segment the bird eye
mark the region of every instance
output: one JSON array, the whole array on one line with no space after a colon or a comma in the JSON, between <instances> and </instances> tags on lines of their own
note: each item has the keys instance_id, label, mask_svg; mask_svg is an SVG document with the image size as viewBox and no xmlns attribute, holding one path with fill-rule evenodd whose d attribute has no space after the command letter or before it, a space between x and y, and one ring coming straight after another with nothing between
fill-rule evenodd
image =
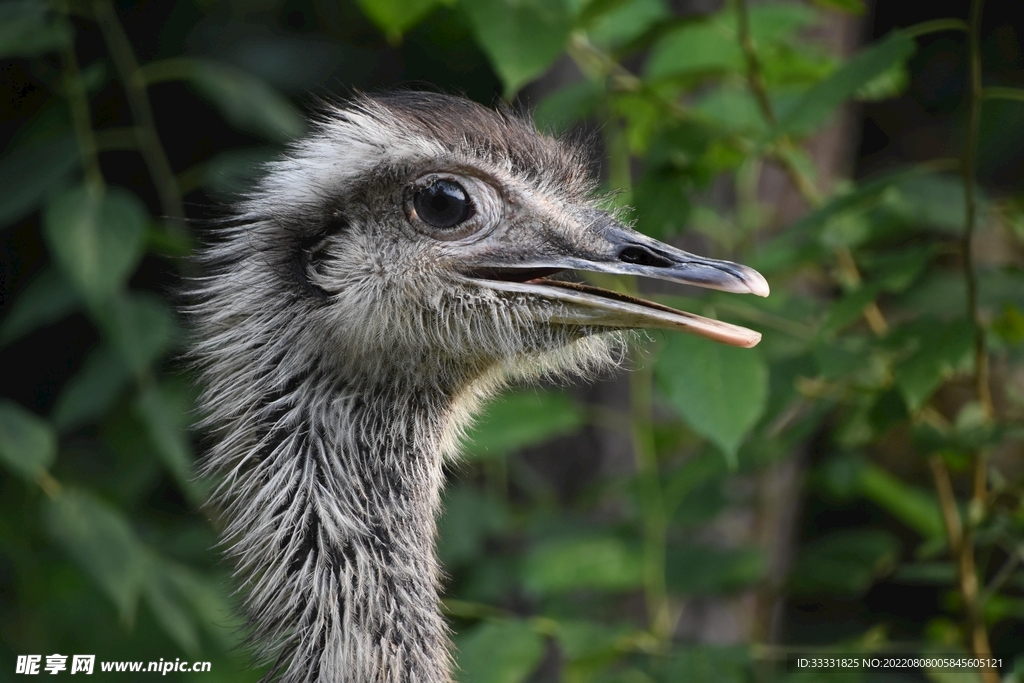
<instances>
[{"instance_id":1,"label":"bird eye","mask_svg":"<svg viewBox=\"0 0 1024 683\"><path fill-rule=\"evenodd\" d=\"M425 223L435 228L444 229L450 229L469 219L474 214L474 208L469 196L463 187L455 182L441 179L419 190L414 196L413 203L417 216Z\"/></svg>"}]
</instances>

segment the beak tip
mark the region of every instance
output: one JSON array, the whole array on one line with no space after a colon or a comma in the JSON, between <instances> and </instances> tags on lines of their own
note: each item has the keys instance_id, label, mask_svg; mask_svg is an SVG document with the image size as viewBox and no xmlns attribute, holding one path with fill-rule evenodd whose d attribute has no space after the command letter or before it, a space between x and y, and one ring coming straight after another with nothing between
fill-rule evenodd
<instances>
[{"instance_id":1,"label":"beak tip","mask_svg":"<svg viewBox=\"0 0 1024 683\"><path fill-rule=\"evenodd\" d=\"M768 297L770 293L770 288L765 278L759 273L752 269L748 269L748 278L746 282L750 292L761 297Z\"/></svg>"}]
</instances>

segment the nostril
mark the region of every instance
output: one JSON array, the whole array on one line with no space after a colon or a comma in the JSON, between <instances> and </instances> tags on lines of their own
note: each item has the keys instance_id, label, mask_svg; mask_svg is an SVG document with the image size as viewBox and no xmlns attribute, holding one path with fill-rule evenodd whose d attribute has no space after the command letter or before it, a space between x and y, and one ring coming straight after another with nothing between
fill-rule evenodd
<instances>
[{"instance_id":1,"label":"nostril","mask_svg":"<svg viewBox=\"0 0 1024 683\"><path fill-rule=\"evenodd\" d=\"M672 261L646 248L638 246L630 246L623 249L619 254L619 260L626 263L661 268L668 267L673 265Z\"/></svg>"}]
</instances>

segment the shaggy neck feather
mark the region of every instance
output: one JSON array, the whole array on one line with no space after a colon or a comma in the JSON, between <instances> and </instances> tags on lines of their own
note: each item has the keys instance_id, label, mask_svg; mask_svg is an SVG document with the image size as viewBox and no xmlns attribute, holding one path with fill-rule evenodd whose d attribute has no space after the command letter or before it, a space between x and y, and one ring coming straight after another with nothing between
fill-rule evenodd
<instances>
[{"instance_id":1,"label":"shaggy neck feather","mask_svg":"<svg viewBox=\"0 0 1024 683\"><path fill-rule=\"evenodd\" d=\"M266 647L264 655L276 655L275 669L287 683L305 681L356 683L444 683L450 680L446 627L437 609L440 572L433 551L436 516L442 482L442 444L451 413L451 401L441 393L360 391L307 380L297 389L272 398L259 413L259 426L237 424L237 432L250 434L251 451L226 473L230 494L225 511L232 522L225 534L242 578L250 585L248 604L256 642Z\"/></svg>"}]
</instances>

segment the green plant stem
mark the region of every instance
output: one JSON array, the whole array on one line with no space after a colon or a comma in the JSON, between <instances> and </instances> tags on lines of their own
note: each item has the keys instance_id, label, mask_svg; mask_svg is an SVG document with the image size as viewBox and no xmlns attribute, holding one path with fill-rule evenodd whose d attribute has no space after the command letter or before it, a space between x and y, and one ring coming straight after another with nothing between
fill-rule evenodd
<instances>
[{"instance_id":1,"label":"green plant stem","mask_svg":"<svg viewBox=\"0 0 1024 683\"><path fill-rule=\"evenodd\" d=\"M939 19L926 21L899 30L913 38L917 38L928 34L947 31L958 31L966 33L970 31L968 23L960 19L952 18L943 18Z\"/></svg>"},{"instance_id":2,"label":"green plant stem","mask_svg":"<svg viewBox=\"0 0 1024 683\"><path fill-rule=\"evenodd\" d=\"M968 43L970 64L969 110L964 151L961 170L965 193L965 226L961 247L967 294L968 315L975 328L975 388L977 398L989 420L995 416L989 381L989 362L986 344L986 330L979 311L977 275L974 263L972 242L977 225L976 159L980 124L981 103L983 99L980 31L984 0L973 0L971 6ZM952 509L945 513L952 554L957 561L960 594L963 602L969 645L976 658L991 658L991 649L984 621L974 554L973 528L983 515L987 492L987 452L979 451L973 457L973 491L967 521L958 540L950 525L954 516L958 521L960 516L955 503L942 498L945 489L947 498L952 495L952 488L948 484L949 472L940 456L932 456L932 465L944 511L950 505ZM998 683L998 674L990 670L981 672L985 683Z\"/></svg>"},{"instance_id":3,"label":"green plant stem","mask_svg":"<svg viewBox=\"0 0 1024 683\"><path fill-rule=\"evenodd\" d=\"M652 410L653 375L650 366L642 366L629 375L630 389L630 433L640 488L640 501L643 530L643 583L649 630L663 653L667 654L671 643L673 624L665 577L667 534L667 520L654 441ZM616 121L605 128L605 143L607 151L610 188L620 193L626 193L631 189L630 154L621 126ZM635 293L637 289L635 279L629 278L622 281L621 286Z\"/></svg>"},{"instance_id":4,"label":"green plant stem","mask_svg":"<svg viewBox=\"0 0 1024 683\"><path fill-rule=\"evenodd\" d=\"M750 33L746 0L736 0L738 20L738 38L746 61L746 75L748 86L757 101L763 116L770 126L774 127L777 119L763 80L760 65ZM794 148L794 143L787 137L782 137L776 145L772 158L781 165L803 199L811 208L819 206L823 203L824 198L814 183L793 160L792 155L786 152ZM842 277L853 287L860 286L861 276L849 248L842 247L835 252ZM871 329L878 337L886 334L888 329L887 321L876 303L872 302L864 309L863 316Z\"/></svg>"},{"instance_id":5,"label":"green plant stem","mask_svg":"<svg viewBox=\"0 0 1024 683\"><path fill-rule=\"evenodd\" d=\"M87 184L100 190L106 186L98 160L98 149L95 132L92 127L89 103L74 47L73 42L61 52L63 71L63 85L72 120L72 124L82 163ZM68 21L69 33L72 30Z\"/></svg>"},{"instance_id":6,"label":"green plant stem","mask_svg":"<svg viewBox=\"0 0 1024 683\"><path fill-rule=\"evenodd\" d=\"M92 7L94 18L100 28L112 59L121 79L135 124L134 129L138 146L152 178L163 212L169 220L169 229L178 232L186 231L186 217L178 182L159 138L145 83L132 47L110 0L93 0Z\"/></svg>"},{"instance_id":7,"label":"green plant stem","mask_svg":"<svg viewBox=\"0 0 1024 683\"><path fill-rule=\"evenodd\" d=\"M738 22L738 36L745 59L749 86L757 101L763 116L770 126L774 128L777 121L766 90L762 75L760 63L758 59L750 32L749 21L749 14L746 0L736 0L736 7Z\"/></svg>"},{"instance_id":8,"label":"green plant stem","mask_svg":"<svg viewBox=\"0 0 1024 683\"><path fill-rule=\"evenodd\" d=\"M651 397L652 393L652 370L645 366L630 373L631 421L632 425L631 436L638 474L643 522L644 552L643 576L644 592L648 615L649 630L667 653L671 641L673 622L667 591L665 575L667 522L659 473L657 454L654 446Z\"/></svg>"},{"instance_id":9,"label":"green plant stem","mask_svg":"<svg viewBox=\"0 0 1024 683\"><path fill-rule=\"evenodd\" d=\"M1024 89L1019 88L1007 87L992 86L982 88L981 93L983 99L1001 99L1024 102Z\"/></svg>"}]
</instances>

